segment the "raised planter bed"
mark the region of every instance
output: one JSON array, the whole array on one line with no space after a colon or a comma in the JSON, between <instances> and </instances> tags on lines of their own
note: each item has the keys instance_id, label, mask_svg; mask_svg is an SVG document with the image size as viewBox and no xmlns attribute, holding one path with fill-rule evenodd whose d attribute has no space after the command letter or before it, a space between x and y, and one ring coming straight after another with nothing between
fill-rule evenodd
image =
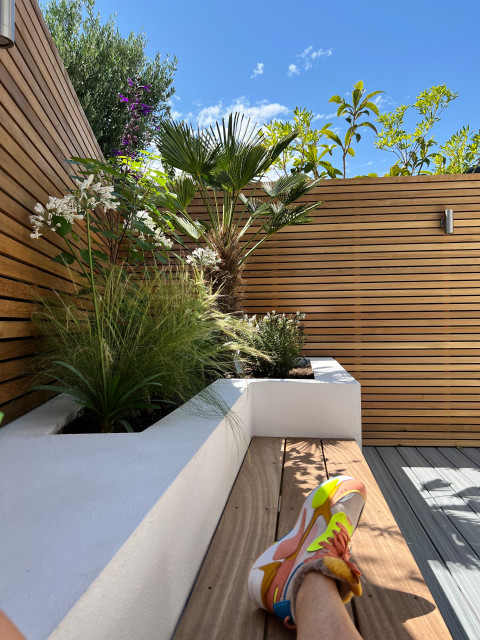
<instances>
[{"instance_id":1,"label":"raised planter bed","mask_svg":"<svg viewBox=\"0 0 480 640\"><path fill-rule=\"evenodd\" d=\"M0 509L2 528L0 544L0 599L3 608L30 640L49 638L93 640L169 638L178 620L234 482L252 436L354 438L361 443L360 386L333 358L311 359L316 380L221 380L213 384L236 418L234 422L198 410L198 402L190 402L141 433L54 435L77 409L73 402L60 396L0 430L0 480L4 492Z\"/></svg>"}]
</instances>

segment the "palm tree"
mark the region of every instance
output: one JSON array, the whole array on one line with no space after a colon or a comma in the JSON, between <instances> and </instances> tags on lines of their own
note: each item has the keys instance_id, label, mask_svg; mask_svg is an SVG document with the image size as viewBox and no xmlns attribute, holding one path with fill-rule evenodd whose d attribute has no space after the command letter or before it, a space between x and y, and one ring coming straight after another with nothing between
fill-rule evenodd
<instances>
[{"instance_id":1,"label":"palm tree","mask_svg":"<svg viewBox=\"0 0 480 640\"><path fill-rule=\"evenodd\" d=\"M274 182L264 180L273 162L298 135L296 130L272 145L265 147L262 131L236 112L209 129L199 130L184 122L166 121L160 127L157 143L163 161L181 173L169 186L170 193L162 194L160 205L169 210L166 214L169 227L199 245L215 251L220 260L220 264L205 271L220 294L220 305L224 311L237 312L241 307L242 272L251 255L271 236L284 227L311 222L307 214L321 205L321 201L307 203L298 201L316 186L321 180L310 180L304 173L282 177ZM197 192L202 199L207 215L207 221L195 219L187 209ZM247 187L251 193L247 196L242 191Z\"/></svg>"}]
</instances>

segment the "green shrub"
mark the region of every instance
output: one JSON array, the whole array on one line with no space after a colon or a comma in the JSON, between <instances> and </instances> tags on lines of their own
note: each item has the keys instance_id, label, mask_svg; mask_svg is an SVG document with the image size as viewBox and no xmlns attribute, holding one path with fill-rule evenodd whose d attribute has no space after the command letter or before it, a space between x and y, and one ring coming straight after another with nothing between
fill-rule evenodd
<instances>
[{"instance_id":1,"label":"green shrub","mask_svg":"<svg viewBox=\"0 0 480 640\"><path fill-rule=\"evenodd\" d=\"M246 332L243 321L217 311L215 297L205 283L192 280L185 271L154 272L148 280L140 280L133 275L126 275L123 268L113 268L104 284L98 286L95 308L90 296L70 298L42 299L39 311L34 314L34 321L43 339L42 352L37 358L37 371L55 381L53 385L39 385L35 387L59 391L70 396L83 406L101 431L112 431L120 426L131 431L129 418L133 411L158 408L157 402L168 403L178 406L202 390L231 366L233 354L243 350L240 335Z\"/></svg>"},{"instance_id":2,"label":"green shrub","mask_svg":"<svg viewBox=\"0 0 480 640\"><path fill-rule=\"evenodd\" d=\"M268 356L269 360L255 355L247 357L247 366L255 377L279 378L286 377L291 369L295 366L296 361L306 341L304 334L304 328L301 323L306 315L300 313L285 315L273 311L260 318L244 316L244 320L253 330L249 338L249 343L252 348Z\"/></svg>"}]
</instances>

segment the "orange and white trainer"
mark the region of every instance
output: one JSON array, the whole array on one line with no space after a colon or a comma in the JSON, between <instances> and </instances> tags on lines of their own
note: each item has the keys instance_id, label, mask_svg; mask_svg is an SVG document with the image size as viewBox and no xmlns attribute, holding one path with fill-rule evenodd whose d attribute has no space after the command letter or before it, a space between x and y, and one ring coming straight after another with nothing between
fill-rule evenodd
<instances>
[{"instance_id":1,"label":"orange and white trainer","mask_svg":"<svg viewBox=\"0 0 480 640\"><path fill-rule=\"evenodd\" d=\"M250 598L259 606L281 618L287 627L295 627L295 601L298 590L305 576L309 571L316 570L336 580L343 601L348 602L353 595L361 595L360 571L350 559L349 542L357 525L366 500L366 489L363 483L348 476L338 476L324 482L307 496L294 528L285 536L266 550L255 562L249 574L248 587Z\"/></svg>"}]
</instances>

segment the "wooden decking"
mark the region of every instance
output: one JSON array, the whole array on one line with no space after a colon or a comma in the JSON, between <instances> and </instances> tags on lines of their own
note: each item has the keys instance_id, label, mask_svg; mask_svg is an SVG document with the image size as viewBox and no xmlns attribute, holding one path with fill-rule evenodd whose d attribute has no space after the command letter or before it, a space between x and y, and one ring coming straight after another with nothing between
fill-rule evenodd
<instances>
[{"instance_id":1,"label":"wooden decking","mask_svg":"<svg viewBox=\"0 0 480 640\"><path fill-rule=\"evenodd\" d=\"M385 447L365 447L363 452L411 550L437 604L455 640L478 640L480 636L480 450L475 448Z\"/></svg>"},{"instance_id":2,"label":"wooden decking","mask_svg":"<svg viewBox=\"0 0 480 640\"><path fill-rule=\"evenodd\" d=\"M345 473L361 479L367 486L368 498L361 522L355 534L353 556L362 570L367 581L363 596L354 600L350 613L364 640L423 640L428 637L443 640L451 638L443 620L366 462L355 441L313 440L285 440L278 438L254 438L252 442L183 615L174 636L175 640L265 640L293 639L296 633L286 629L280 621L255 607L248 599L246 583L249 570L254 561L267 546L290 530L295 522L304 498L310 490L328 477Z\"/></svg>"}]
</instances>

